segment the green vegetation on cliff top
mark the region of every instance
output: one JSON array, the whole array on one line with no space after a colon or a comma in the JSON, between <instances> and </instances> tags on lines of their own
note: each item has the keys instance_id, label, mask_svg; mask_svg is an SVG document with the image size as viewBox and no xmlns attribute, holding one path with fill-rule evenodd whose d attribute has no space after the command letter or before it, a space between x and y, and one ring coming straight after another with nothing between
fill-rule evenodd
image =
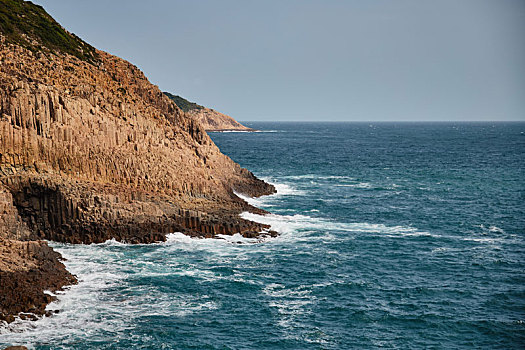
<instances>
[{"instance_id":1,"label":"green vegetation on cliff top","mask_svg":"<svg viewBox=\"0 0 525 350\"><path fill-rule=\"evenodd\" d=\"M172 94L168 92L164 92L165 95L175 102L175 104L185 112L187 112L193 110L199 110L204 108L204 107L195 103L189 101L179 96L175 95Z\"/></svg>"},{"instance_id":2,"label":"green vegetation on cliff top","mask_svg":"<svg viewBox=\"0 0 525 350\"><path fill-rule=\"evenodd\" d=\"M5 38L7 42L14 43L34 51L42 51L46 49L52 52L60 52L70 54L80 59L93 63L97 61L98 57L95 48L85 42L75 35L68 32L63 28L40 6L29 1L17 0L0 0L0 32Z\"/></svg>"}]
</instances>

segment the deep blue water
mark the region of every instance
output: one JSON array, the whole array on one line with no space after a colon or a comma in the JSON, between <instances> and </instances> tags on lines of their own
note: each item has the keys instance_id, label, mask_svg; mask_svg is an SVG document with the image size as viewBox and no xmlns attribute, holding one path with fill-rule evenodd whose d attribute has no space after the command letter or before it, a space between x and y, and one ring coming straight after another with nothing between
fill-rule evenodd
<instances>
[{"instance_id":1,"label":"deep blue water","mask_svg":"<svg viewBox=\"0 0 525 350\"><path fill-rule=\"evenodd\" d=\"M439 123L433 124L345 123L246 123L265 132L253 133L215 133L211 135L221 150L243 166L278 186L278 194L249 201L273 213L265 217L249 214L243 216L270 224L282 235L261 242L234 237L227 240L193 239L173 233L167 243L151 245L128 245L115 242L87 246L51 244L69 260L65 263L82 281L67 292L50 308L62 310L58 315L35 322L19 322L0 332L0 345L25 344L36 349L348 349L352 348L519 349L525 347L525 123Z\"/></svg>"}]
</instances>

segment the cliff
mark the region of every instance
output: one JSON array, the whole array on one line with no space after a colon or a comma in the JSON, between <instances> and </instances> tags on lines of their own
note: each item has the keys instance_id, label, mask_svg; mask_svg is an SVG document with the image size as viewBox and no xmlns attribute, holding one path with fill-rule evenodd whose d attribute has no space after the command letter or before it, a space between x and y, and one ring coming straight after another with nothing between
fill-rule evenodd
<instances>
[{"instance_id":1,"label":"cliff","mask_svg":"<svg viewBox=\"0 0 525 350\"><path fill-rule=\"evenodd\" d=\"M181 97L168 92L164 92L175 104L185 112L193 119L200 123L206 131L256 131L241 124L231 117L224 114L189 101Z\"/></svg>"},{"instance_id":2,"label":"cliff","mask_svg":"<svg viewBox=\"0 0 525 350\"><path fill-rule=\"evenodd\" d=\"M43 313L45 305L52 299L43 290L55 290L75 281L60 262L59 257L43 240L76 243L99 243L111 238L132 243L145 243L165 240L165 233L180 231L193 236L213 237L218 234L241 234L252 238L270 227L241 219L238 214L245 210L261 212L236 196L234 190L254 197L275 192L274 187L262 181L221 153L206 133L202 125L178 107L129 62L94 48L58 25L41 7L19 0L0 0L0 256L0 318L9 321L20 312Z\"/></svg>"},{"instance_id":3,"label":"cliff","mask_svg":"<svg viewBox=\"0 0 525 350\"><path fill-rule=\"evenodd\" d=\"M37 315L47 314L45 308L49 302L54 301L55 297L45 293L44 290L56 291L65 285L76 283L76 278L67 272L63 264L59 261L60 255L52 250L44 241L36 241L31 239L31 233L18 214L17 210L13 203L12 194L0 185L0 321L13 322L16 314L22 318L33 318Z\"/></svg>"}]
</instances>

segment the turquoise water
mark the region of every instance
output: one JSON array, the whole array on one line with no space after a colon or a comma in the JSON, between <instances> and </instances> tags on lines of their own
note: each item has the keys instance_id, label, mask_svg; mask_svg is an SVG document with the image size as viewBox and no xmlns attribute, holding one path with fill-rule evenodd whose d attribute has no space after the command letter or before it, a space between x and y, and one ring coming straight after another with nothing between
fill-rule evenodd
<instances>
[{"instance_id":1,"label":"turquoise water","mask_svg":"<svg viewBox=\"0 0 525 350\"><path fill-rule=\"evenodd\" d=\"M461 348L520 349L525 345L525 123L349 124L246 123L265 132L253 133L215 133L211 135L221 150L243 166L276 185L278 194L249 201L272 212L267 217L244 213L244 217L271 224L282 235L261 241L232 237L223 240L191 239L175 232L166 243L150 245L127 245L112 241L97 245L51 244L67 258L66 266L82 280L49 308L61 310L57 315L34 322L19 321L0 331L0 345L25 344L34 349L342 349L357 348L442 349Z\"/></svg>"}]
</instances>

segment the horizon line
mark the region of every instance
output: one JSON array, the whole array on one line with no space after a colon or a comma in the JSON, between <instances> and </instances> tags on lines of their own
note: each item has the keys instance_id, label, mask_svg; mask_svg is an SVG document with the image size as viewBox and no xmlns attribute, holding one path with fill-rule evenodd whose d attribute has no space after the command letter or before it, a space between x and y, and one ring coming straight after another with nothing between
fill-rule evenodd
<instances>
[{"instance_id":1,"label":"horizon line","mask_svg":"<svg viewBox=\"0 0 525 350\"><path fill-rule=\"evenodd\" d=\"M404 120L361 120L363 121L355 120L344 121L332 120L309 120L305 121L295 120L238 120L238 122L243 123L257 122L288 123L513 123L525 123L525 119L523 120L426 120L422 121Z\"/></svg>"}]
</instances>

